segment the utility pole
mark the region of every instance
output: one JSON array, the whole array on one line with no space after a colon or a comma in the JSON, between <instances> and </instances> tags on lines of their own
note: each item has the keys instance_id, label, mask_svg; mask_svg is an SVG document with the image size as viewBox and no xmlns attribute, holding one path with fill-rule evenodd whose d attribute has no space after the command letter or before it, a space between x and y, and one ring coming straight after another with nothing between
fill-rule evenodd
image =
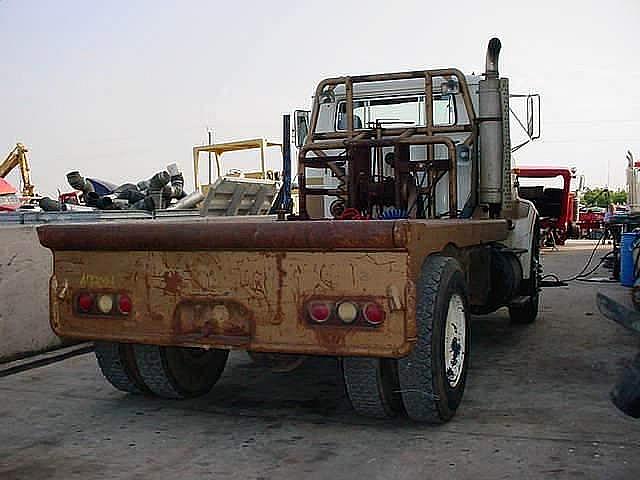
<instances>
[{"instance_id":1,"label":"utility pole","mask_svg":"<svg viewBox=\"0 0 640 480\"><path fill-rule=\"evenodd\" d=\"M211 185L212 181L212 156L211 152L208 152L208 184ZM213 130L207 127L208 140L208 144L209 146L213 145Z\"/></svg>"}]
</instances>

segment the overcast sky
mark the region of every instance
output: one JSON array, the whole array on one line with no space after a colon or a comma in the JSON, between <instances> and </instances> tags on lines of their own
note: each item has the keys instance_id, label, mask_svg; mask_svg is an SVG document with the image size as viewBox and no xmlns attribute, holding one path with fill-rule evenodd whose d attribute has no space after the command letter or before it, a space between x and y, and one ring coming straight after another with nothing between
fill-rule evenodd
<instances>
[{"instance_id":1,"label":"overcast sky","mask_svg":"<svg viewBox=\"0 0 640 480\"><path fill-rule=\"evenodd\" d=\"M308 108L315 85L323 77L452 66L467 72L483 72L486 45L491 35L502 38L501 74L510 78L512 93L540 92L543 104L542 139L518 151L517 163L576 166L590 185L624 186L625 153L628 148L640 157L640 34L640 0L576 1L400 1L239 1L142 1L0 0L0 158L19 140L30 148L33 179L40 193L53 194L59 188L67 192L65 173L73 169L118 183L145 178L172 162L179 162L191 183L191 146L204 143L207 125L215 130L216 141L260 136L281 139L281 115L298 107Z\"/></svg>"}]
</instances>

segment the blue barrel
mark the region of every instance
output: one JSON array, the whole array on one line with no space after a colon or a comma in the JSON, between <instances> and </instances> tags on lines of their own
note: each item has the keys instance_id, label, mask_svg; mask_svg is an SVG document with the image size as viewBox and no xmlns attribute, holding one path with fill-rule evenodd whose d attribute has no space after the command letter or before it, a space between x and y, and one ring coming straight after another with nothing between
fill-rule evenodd
<instances>
[{"instance_id":1,"label":"blue barrel","mask_svg":"<svg viewBox=\"0 0 640 480\"><path fill-rule=\"evenodd\" d=\"M635 258L638 254L638 250L640 247L640 234L632 232L628 233L623 233L620 249L620 278L622 286L631 287L634 285L635 277L634 266L635 268Z\"/></svg>"}]
</instances>

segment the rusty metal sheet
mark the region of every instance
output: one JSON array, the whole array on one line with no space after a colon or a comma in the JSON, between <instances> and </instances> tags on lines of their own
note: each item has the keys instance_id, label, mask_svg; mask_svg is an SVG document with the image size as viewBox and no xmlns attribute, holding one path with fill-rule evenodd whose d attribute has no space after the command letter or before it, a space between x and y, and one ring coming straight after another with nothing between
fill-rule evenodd
<instances>
[{"instance_id":1,"label":"rusty metal sheet","mask_svg":"<svg viewBox=\"0 0 640 480\"><path fill-rule=\"evenodd\" d=\"M407 300L414 295L407 280L408 256L402 252L315 252L112 252L56 251L55 269L51 284L52 327L59 335L68 337L185 346L211 346L248 349L252 351L339 355L402 356L410 350L411 342L407 324ZM370 299L384 306L386 321L378 327L331 325L313 325L306 317L304 305L307 300L316 298L339 299ZM73 314L73 300L80 291L126 293L132 298L133 312L125 318Z\"/></svg>"},{"instance_id":2,"label":"rusty metal sheet","mask_svg":"<svg viewBox=\"0 0 640 480\"><path fill-rule=\"evenodd\" d=\"M43 246L56 250L95 250L129 251L152 250L175 251L230 250L338 250L345 249L368 250L387 250L404 247L396 244L394 235L395 221L278 221L270 219L249 218L245 220L203 220L172 222L126 222L114 224L66 225L46 225L38 228L38 235Z\"/></svg>"},{"instance_id":3,"label":"rusty metal sheet","mask_svg":"<svg viewBox=\"0 0 640 480\"><path fill-rule=\"evenodd\" d=\"M506 239L507 225L506 220L401 220L395 221L381 220L359 221L279 221L255 217L242 219L189 220L176 222L127 222L112 224L47 225L38 227L38 235L43 246L56 250L121 251L145 251L149 250L168 251L237 250L251 251L260 250L279 251L302 250L320 250L324 251L347 250L371 251L416 248L422 253L443 247L449 242L461 247Z\"/></svg>"},{"instance_id":4,"label":"rusty metal sheet","mask_svg":"<svg viewBox=\"0 0 640 480\"><path fill-rule=\"evenodd\" d=\"M425 258L433 253L442 252L449 246L454 246L458 249L507 240L509 224L506 220L442 220L406 221L405 228L402 233L407 237L402 240L398 239L395 241L404 243L410 254L410 269L412 278L417 278Z\"/></svg>"}]
</instances>

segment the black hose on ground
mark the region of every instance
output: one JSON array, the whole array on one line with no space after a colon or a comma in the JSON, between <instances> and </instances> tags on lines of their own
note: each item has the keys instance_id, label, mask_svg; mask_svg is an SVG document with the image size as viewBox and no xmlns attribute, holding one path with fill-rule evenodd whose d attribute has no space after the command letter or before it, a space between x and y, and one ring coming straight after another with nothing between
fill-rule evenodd
<instances>
[{"instance_id":1,"label":"black hose on ground","mask_svg":"<svg viewBox=\"0 0 640 480\"><path fill-rule=\"evenodd\" d=\"M581 281L596 282L596 280L587 278L596 271L613 252L606 253L591 270L587 271L591 265L594 256L598 248L605 238L603 234L596 244L583 268L582 268L580 272L565 279L560 279L557 275L552 273L545 275L541 278L541 287L550 287L565 286L572 281ZM550 282L545 279L550 278L555 281ZM604 281L598 280L597 283L605 283Z\"/></svg>"}]
</instances>

